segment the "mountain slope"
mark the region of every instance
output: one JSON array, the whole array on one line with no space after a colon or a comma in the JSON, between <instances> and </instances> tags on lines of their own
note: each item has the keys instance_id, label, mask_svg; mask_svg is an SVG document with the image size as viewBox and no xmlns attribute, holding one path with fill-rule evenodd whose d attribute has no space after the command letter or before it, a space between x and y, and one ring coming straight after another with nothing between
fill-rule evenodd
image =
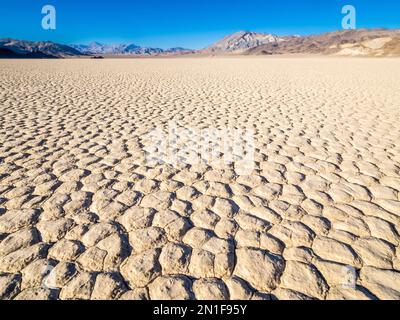
<instances>
[{"instance_id":1,"label":"mountain slope","mask_svg":"<svg viewBox=\"0 0 400 320\"><path fill-rule=\"evenodd\" d=\"M0 39L0 48L3 49L8 50L12 52L19 57L34 58L61 58L79 56L82 54L75 49L69 46L51 42L39 41L41 42L18 40L7 38L5 39Z\"/></svg>"},{"instance_id":2,"label":"mountain slope","mask_svg":"<svg viewBox=\"0 0 400 320\"><path fill-rule=\"evenodd\" d=\"M400 36L400 30L376 29L358 29L356 30L344 30L317 35L298 37L291 36L282 38L280 42L264 44L247 50L246 54L252 55L263 54L286 54L290 53L313 54L326 54L359 56L379 56L392 55L391 51L395 52L395 49L384 49L386 45ZM393 42L392 46L395 46Z\"/></svg>"},{"instance_id":3,"label":"mountain slope","mask_svg":"<svg viewBox=\"0 0 400 320\"><path fill-rule=\"evenodd\" d=\"M203 50L203 52L218 53L225 53L243 51L260 46L266 44L275 43L279 43L282 39L274 35L270 34L260 33L245 31L240 31L233 34L227 36L221 40L211 45Z\"/></svg>"},{"instance_id":4,"label":"mountain slope","mask_svg":"<svg viewBox=\"0 0 400 320\"><path fill-rule=\"evenodd\" d=\"M6 48L0 47L0 59L7 59L22 58L23 56L23 55L16 53L11 50Z\"/></svg>"},{"instance_id":5,"label":"mountain slope","mask_svg":"<svg viewBox=\"0 0 400 320\"><path fill-rule=\"evenodd\" d=\"M134 44L127 46L124 51L124 54L131 55L157 55L163 53L163 50L159 48L153 48L141 47Z\"/></svg>"},{"instance_id":6,"label":"mountain slope","mask_svg":"<svg viewBox=\"0 0 400 320\"><path fill-rule=\"evenodd\" d=\"M0 59L35 59L42 58L51 59L58 58L53 56L52 56L44 54L45 53L37 52L21 53L17 53L9 49L0 47Z\"/></svg>"},{"instance_id":7,"label":"mountain slope","mask_svg":"<svg viewBox=\"0 0 400 320\"><path fill-rule=\"evenodd\" d=\"M69 45L72 47L82 53L87 54L123 54L125 49L126 49L127 45L122 44L120 45L105 45L97 42L93 42L88 45Z\"/></svg>"}]
</instances>

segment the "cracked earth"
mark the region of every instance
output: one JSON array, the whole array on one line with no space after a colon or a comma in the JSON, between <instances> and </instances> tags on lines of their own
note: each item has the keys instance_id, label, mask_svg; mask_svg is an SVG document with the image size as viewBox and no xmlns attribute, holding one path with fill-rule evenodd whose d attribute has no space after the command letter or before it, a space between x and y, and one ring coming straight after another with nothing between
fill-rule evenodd
<instances>
[{"instance_id":1,"label":"cracked earth","mask_svg":"<svg viewBox=\"0 0 400 320\"><path fill-rule=\"evenodd\" d=\"M273 58L217 58L213 59L185 59L16 61L0 60L0 299L400 299L400 89L400 61L395 59ZM240 175L234 163L225 165L203 162L196 165L151 163L146 160L146 134L155 129L167 130L171 120L183 127L253 129L255 150L252 173Z\"/></svg>"}]
</instances>

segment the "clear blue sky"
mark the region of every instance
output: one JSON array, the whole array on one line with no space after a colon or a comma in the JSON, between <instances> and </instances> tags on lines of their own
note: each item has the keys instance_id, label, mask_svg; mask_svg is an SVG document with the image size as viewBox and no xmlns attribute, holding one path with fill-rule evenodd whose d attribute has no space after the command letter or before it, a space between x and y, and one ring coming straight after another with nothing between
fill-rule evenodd
<instances>
[{"instance_id":1,"label":"clear blue sky","mask_svg":"<svg viewBox=\"0 0 400 320\"><path fill-rule=\"evenodd\" d=\"M353 4L357 10L357 27L375 27L400 28L400 0L225 0L85 0L0 0L0 38L7 37L30 40L49 40L67 44L97 41L109 43L134 43L145 46L171 47L180 46L191 48L202 48L228 34L241 30L247 30L274 33L279 35L296 34L310 34L341 29L341 7L346 4ZM47 31L41 29L41 7L47 4L53 4L57 10L57 30Z\"/></svg>"}]
</instances>

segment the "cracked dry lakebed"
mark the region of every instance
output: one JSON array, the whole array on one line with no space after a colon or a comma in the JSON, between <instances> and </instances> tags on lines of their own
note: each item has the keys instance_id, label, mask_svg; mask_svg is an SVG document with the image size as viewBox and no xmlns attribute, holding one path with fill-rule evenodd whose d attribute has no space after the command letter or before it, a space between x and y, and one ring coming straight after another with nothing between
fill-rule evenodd
<instances>
[{"instance_id":1,"label":"cracked dry lakebed","mask_svg":"<svg viewBox=\"0 0 400 320\"><path fill-rule=\"evenodd\" d=\"M308 58L218 58L67 60L0 60L0 299L396 299L400 299L400 59ZM202 148L209 132L217 134L207 148ZM240 141L250 146L248 152L236 147ZM235 139L234 148L220 148L225 138L225 146ZM191 155L199 156L199 161L192 161ZM213 157L203 157L209 150Z\"/></svg>"}]
</instances>

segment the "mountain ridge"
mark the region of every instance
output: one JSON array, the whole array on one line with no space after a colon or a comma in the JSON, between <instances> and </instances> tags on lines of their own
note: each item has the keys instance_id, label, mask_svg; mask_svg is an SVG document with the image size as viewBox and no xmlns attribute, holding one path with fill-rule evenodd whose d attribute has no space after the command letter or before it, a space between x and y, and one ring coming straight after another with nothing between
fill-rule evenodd
<instances>
[{"instance_id":1,"label":"mountain ridge","mask_svg":"<svg viewBox=\"0 0 400 320\"><path fill-rule=\"evenodd\" d=\"M266 44L250 49L245 52L246 55L256 55L291 54L317 54L351 56L384 56L397 55L396 39L400 38L400 29L366 29L342 30L313 35L296 37L292 36L282 37L283 41L276 43L272 43ZM390 49L386 45L391 42L394 47ZM375 40L375 44L369 42Z\"/></svg>"},{"instance_id":2,"label":"mountain ridge","mask_svg":"<svg viewBox=\"0 0 400 320\"><path fill-rule=\"evenodd\" d=\"M18 40L10 38L0 39L0 48L14 52L12 53L18 57L41 58L64 58L77 56L82 55L79 51L69 46L62 44L57 43L50 41L40 41Z\"/></svg>"},{"instance_id":3,"label":"mountain ridge","mask_svg":"<svg viewBox=\"0 0 400 320\"><path fill-rule=\"evenodd\" d=\"M144 47L134 44L126 44L110 45L104 44L97 42L93 42L88 45L84 45L80 44L76 45L74 44L70 46L81 52L85 54L120 55L155 55L175 53L189 53L194 52L194 50L178 47L166 49L157 48L153 47Z\"/></svg>"},{"instance_id":4,"label":"mountain ridge","mask_svg":"<svg viewBox=\"0 0 400 320\"><path fill-rule=\"evenodd\" d=\"M67 58L85 56L107 55L142 56L173 55L186 54L195 52L194 50L178 47L171 48L167 49L144 47L134 44L130 44L108 45L97 42L93 42L88 45L69 45L61 44L50 41L38 41L20 40L9 38L0 39L0 58Z\"/></svg>"},{"instance_id":5,"label":"mountain ridge","mask_svg":"<svg viewBox=\"0 0 400 320\"><path fill-rule=\"evenodd\" d=\"M317 54L347 56L400 56L400 29L384 29L362 29L334 31L320 34L301 36L296 35L290 36L278 36L273 34L247 31L239 31L229 35L201 50L194 50L177 47L166 49L147 47L142 47L136 44L125 44L109 45L98 42L93 42L87 45L78 44L66 45L48 41L33 41L19 40L8 38L0 39L0 58L67 58L85 56L135 56L140 57L192 55L267 55L290 54Z\"/></svg>"}]
</instances>

